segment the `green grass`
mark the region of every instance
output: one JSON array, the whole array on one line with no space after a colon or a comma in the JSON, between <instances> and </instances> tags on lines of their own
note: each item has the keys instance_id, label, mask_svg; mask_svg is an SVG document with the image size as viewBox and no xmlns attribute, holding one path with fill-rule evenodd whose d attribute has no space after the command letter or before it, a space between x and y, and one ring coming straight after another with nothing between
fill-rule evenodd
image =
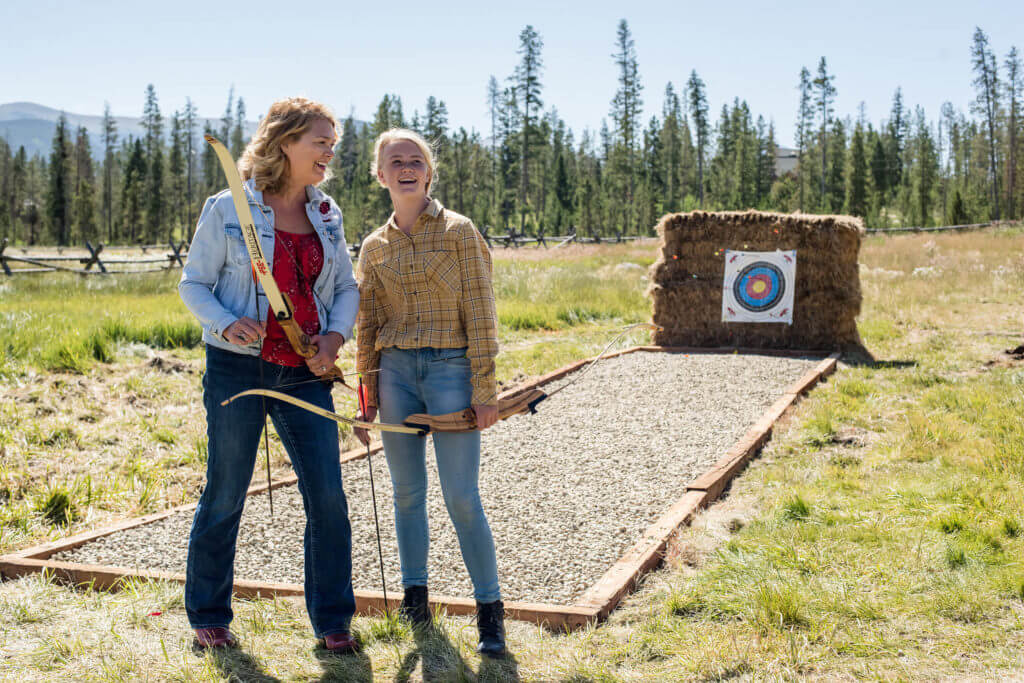
<instances>
[{"instance_id":1,"label":"green grass","mask_svg":"<svg viewBox=\"0 0 1024 683\"><path fill-rule=\"evenodd\" d=\"M643 294L646 283L641 276L644 271L617 271L605 259L593 258L561 263L553 259L526 262L498 261L495 270L495 291L497 299L499 321L503 328L514 331L533 330L558 330L594 322L615 321L625 324L649 319L650 304Z\"/></svg>"},{"instance_id":2,"label":"green grass","mask_svg":"<svg viewBox=\"0 0 1024 683\"><path fill-rule=\"evenodd\" d=\"M84 278L68 274L49 274L45 277L22 276L5 283L4 295L0 300L0 365L8 374L19 367L32 367L54 372L85 373L97 362L108 363L114 360L119 345L139 344L162 349L189 348L200 344L201 330L178 296L175 286L178 275L160 274Z\"/></svg>"}]
</instances>

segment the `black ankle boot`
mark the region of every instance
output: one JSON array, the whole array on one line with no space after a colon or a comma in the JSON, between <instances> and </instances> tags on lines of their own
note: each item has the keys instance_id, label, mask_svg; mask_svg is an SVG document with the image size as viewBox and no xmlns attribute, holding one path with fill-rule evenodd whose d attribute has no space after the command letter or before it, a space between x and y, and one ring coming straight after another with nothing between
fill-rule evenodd
<instances>
[{"instance_id":1,"label":"black ankle boot","mask_svg":"<svg viewBox=\"0 0 1024 683\"><path fill-rule=\"evenodd\" d=\"M404 596L399 609L400 616L414 626L427 625L431 623L431 616L429 607L427 586L409 586L404 589Z\"/></svg>"},{"instance_id":2,"label":"black ankle boot","mask_svg":"<svg viewBox=\"0 0 1024 683\"><path fill-rule=\"evenodd\" d=\"M479 635L479 644L477 648L478 653L486 656L498 658L505 656L504 608L501 600L489 603L483 603L477 602L477 623Z\"/></svg>"}]
</instances>

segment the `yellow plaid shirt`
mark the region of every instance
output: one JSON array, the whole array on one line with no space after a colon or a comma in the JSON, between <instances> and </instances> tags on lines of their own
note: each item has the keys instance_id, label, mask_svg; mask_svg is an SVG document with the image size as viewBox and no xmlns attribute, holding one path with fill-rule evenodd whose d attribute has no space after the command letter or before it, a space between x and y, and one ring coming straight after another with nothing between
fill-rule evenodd
<instances>
[{"instance_id":1,"label":"yellow plaid shirt","mask_svg":"<svg viewBox=\"0 0 1024 683\"><path fill-rule=\"evenodd\" d=\"M405 349L466 347L472 370L472 404L497 405L495 358L498 352L496 308L492 285L492 265L490 253L481 235L468 218L446 209L435 198L419 217L408 235L398 228L393 213L387 223L365 238L360 249L356 274L360 291L357 369L364 374L370 403L377 404L377 380L381 350L390 347Z\"/></svg>"}]
</instances>

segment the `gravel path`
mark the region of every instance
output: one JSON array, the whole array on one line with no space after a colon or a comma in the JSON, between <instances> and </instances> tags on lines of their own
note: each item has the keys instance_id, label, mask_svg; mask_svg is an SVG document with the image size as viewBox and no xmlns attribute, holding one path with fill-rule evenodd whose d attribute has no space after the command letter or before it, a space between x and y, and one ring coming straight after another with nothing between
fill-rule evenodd
<instances>
[{"instance_id":1,"label":"gravel path","mask_svg":"<svg viewBox=\"0 0 1024 683\"><path fill-rule=\"evenodd\" d=\"M539 406L537 415L512 417L484 433L480 489L496 542L503 597L507 600L571 604L638 540L645 528L685 492L685 486L726 452L790 384L812 367L818 360L739 355L689 355L639 352L601 361L580 381ZM302 543L304 519L299 493L291 485L274 491L275 520L270 525L266 495L251 496L241 520L235 578L303 583ZM161 521L115 534L53 557L58 560L184 572L191 514L178 514ZM429 505L431 536L431 594L472 597L472 590L440 492L431 447L428 441ZM362 460L342 465L353 530L354 582L357 589L380 589L379 571L366 461ZM390 481L383 455L372 456L389 592L400 593L400 579L390 499Z\"/></svg>"}]
</instances>

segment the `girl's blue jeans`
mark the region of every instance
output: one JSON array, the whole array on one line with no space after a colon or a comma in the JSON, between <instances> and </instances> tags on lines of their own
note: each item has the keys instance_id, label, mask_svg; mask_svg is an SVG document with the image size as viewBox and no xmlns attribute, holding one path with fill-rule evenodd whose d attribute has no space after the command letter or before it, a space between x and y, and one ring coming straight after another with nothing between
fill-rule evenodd
<instances>
[{"instance_id":1,"label":"girl's blue jeans","mask_svg":"<svg viewBox=\"0 0 1024 683\"><path fill-rule=\"evenodd\" d=\"M207 415L208 455L206 485L197 506L189 539L185 600L187 615L193 628L227 626L232 619L231 599L236 538L264 424L263 402L287 451L298 480L307 519L304 536L305 601L316 636L349 631L355 603L351 577L351 533L339 462L338 429L333 422L287 403L258 396L244 397L222 407L220 402L241 391L262 386L268 388L316 378L306 367L290 368L266 362L255 356L244 355L206 346L207 365L203 383ZM279 390L329 410L334 410L329 387L318 380Z\"/></svg>"},{"instance_id":2,"label":"girl's blue jeans","mask_svg":"<svg viewBox=\"0 0 1024 683\"><path fill-rule=\"evenodd\" d=\"M494 542L481 502L478 487L481 435L479 431L463 433L433 433L434 449L440 484L446 507L456 531L463 559L473 584L475 600L486 603L500 599ZM382 351L379 382L379 413L382 422L397 423L414 413L445 414L470 408L472 391L470 363L466 356L466 349L438 349L428 348L414 349L387 348ZM426 505L427 475L425 459L425 437L383 431L382 439L392 482L397 536L403 586L425 586L428 582L429 531Z\"/></svg>"}]
</instances>

